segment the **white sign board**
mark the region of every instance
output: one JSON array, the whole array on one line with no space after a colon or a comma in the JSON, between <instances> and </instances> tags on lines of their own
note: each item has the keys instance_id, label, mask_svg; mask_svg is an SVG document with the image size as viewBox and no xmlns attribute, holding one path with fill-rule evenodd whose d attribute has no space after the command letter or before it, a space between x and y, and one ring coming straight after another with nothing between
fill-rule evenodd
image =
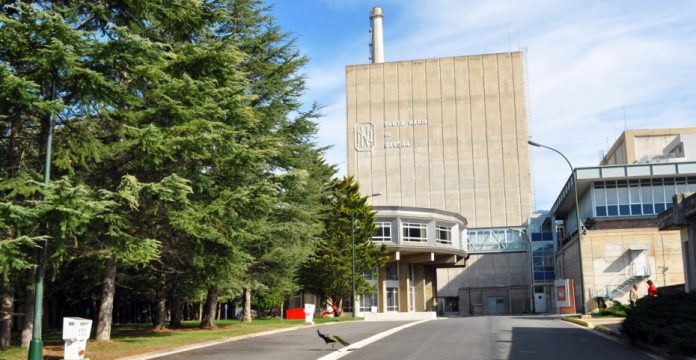
<instances>
[{"instance_id":1,"label":"white sign board","mask_svg":"<svg viewBox=\"0 0 696 360\"><path fill-rule=\"evenodd\" d=\"M315 304L305 304L304 308L305 316L305 322L309 324L313 324L313 318L315 311Z\"/></svg>"}]
</instances>

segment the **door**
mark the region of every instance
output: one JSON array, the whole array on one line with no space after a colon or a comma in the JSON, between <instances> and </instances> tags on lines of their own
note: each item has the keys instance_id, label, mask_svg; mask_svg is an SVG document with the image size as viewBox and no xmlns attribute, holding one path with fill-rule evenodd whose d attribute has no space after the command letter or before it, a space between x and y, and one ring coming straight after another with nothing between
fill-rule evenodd
<instances>
[{"instance_id":1,"label":"door","mask_svg":"<svg viewBox=\"0 0 696 360\"><path fill-rule=\"evenodd\" d=\"M386 311L398 311L398 288L392 287L388 287L386 290Z\"/></svg>"},{"instance_id":2,"label":"door","mask_svg":"<svg viewBox=\"0 0 696 360\"><path fill-rule=\"evenodd\" d=\"M547 311L547 297L545 293L535 293L534 296L534 300L535 312L538 313L546 313Z\"/></svg>"},{"instance_id":3,"label":"door","mask_svg":"<svg viewBox=\"0 0 696 360\"><path fill-rule=\"evenodd\" d=\"M506 313L505 308L505 302L503 297L488 297L487 300L488 310L488 314L494 315L495 314L502 314Z\"/></svg>"},{"instance_id":4,"label":"door","mask_svg":"<svg viewBox=\"0 0 696 360\"><path fill-rule=\"evenodd\" d=\"M647 260L646 251L642 251L636 255L633 261L634 275L635 276L647 276L650 274L649 273L647 269Z\"/></svg>"}]
</instances>

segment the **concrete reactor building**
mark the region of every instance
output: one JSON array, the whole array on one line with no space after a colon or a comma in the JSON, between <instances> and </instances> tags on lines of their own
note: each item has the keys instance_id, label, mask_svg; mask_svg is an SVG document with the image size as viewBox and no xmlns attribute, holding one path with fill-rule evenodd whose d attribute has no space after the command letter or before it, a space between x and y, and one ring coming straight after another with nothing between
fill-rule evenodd
<instances>
[{"instance_id":1,"label":"concrete reactor building","mask_svg":"<svg viewBox=\"0 0 696 360\"><path fill-rule=\"evenodd\" d=\"M393 261L379 271L375 295L360 298L360 308L363 312L375 307L381 312L407 312L438 311L444 314L476 314L521 313L531 310L532 275L529 251L531 243L525 231L532 204L522 53L516 52L391 62L383 62L382 12L379 7L372 10L372 64L346 66L347 126L347 172L359 181L363 195L381 193L369 199L375 207L378 231L373 241L387 245Z\"/></svg>"}]
</instances>

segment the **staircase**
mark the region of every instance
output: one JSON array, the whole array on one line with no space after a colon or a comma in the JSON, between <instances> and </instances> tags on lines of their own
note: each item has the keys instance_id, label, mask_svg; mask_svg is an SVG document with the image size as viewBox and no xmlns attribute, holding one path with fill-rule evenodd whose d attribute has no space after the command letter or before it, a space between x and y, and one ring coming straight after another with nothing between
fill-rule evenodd
<instances>
[{"instance_id":1,"label":"staircase","mask_svg":"<svg viewBox=\"0 0 696 360\"><path fill-rule=\"evenodd\" d=\"M624 293L627 290L635 283L638 281L648 277L648 275L635 275L630 277L621 284L608 293L607 297L612 300Z\"/></svg>"}]
</instances>

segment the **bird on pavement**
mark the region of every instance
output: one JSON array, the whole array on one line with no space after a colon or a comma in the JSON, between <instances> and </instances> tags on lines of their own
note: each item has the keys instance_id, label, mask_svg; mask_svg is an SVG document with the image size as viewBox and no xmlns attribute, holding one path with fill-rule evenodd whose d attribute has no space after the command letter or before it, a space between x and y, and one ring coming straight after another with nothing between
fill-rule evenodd
<instances>
[{"instance_id":1,"label":"bird on pavement","mask_svg":"<svg viewBox=\"0 0 696 360\"><path fill-rule=\"evenodd\" d=\"M325 344L331 344L332 348L333 348L336 342L340 343L344 346L347 346L351 344L349 343L340 337L336 335L332 335L326 334L321 333L319 329L317 329L317 333L319 337L323 339L325 342Z\"/></svg>"}]
</instances>

